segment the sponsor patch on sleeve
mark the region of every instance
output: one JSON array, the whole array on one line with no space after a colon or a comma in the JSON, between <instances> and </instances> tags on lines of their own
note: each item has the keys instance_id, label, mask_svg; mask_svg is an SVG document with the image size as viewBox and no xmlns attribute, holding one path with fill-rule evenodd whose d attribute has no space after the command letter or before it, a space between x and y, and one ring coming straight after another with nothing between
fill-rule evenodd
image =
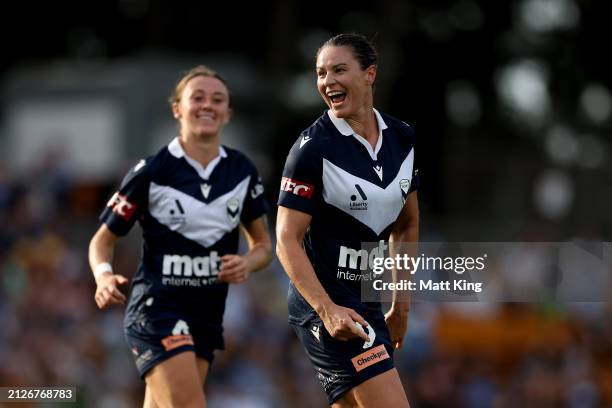
<instances>
[{"instance_id":1,"label":"sponsor patch on sleeve","mask_svg":"<svg viewBox=\"0 0 612 408\"><path fill-rule=\"evenodd\" d=\"M387 352L385 347L382 344L378 346L371 349L352 358L351 361L356 371L358 372L370 366L378 363L389 358L389 354Z\"/></svg>"},{"instance_id":2,"label":"sponsor patch on sleeve","mask_svg":"<svg viewBox=\"0 0 612 408\"><path fill-rule=\"evenodd\" d=\"M116 192L107 203L108 207L112 208L113 213L114 213L126 220L130 220L136 211L137 205L129 201L126 196L120 194Z\"/></svg>"},{"instance_id":3,"label":"sponsor patch on sleeve","mask_svg":"<svg viewBox=\"0 0 612 408\"><path fill-rule=\"evenodd\" d=\"M314 186L310 184L296 180L287 177L283 177L281 183L281 191L289 192L298 196L311 199L314 192Z\"/></svg>"}]
</instances>

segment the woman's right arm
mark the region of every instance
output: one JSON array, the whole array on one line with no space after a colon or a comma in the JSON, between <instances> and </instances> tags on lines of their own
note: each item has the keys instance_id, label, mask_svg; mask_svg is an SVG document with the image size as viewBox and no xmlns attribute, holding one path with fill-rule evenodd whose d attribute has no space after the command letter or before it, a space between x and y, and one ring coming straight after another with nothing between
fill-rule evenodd
<instances>
[{"instance_id":1,"label":"woman's right arm","mask_svg":"<svg viewBox=\"0 0 612 408\"><path fill-rule=\"evenodd\" d=\"M122 285L127 283L128 279L121 275L113 274L111 265L113 256L114 248L118 238L107 226L103 223L91 240L89 247L89 264L96 280L97 287L95 295L95 300L97 305L100 309L104 309L113 304L124 304L126 297L118 290L118 285Z\"/></svg>"},{"instance_id":2,"label":"woman's right arm","mask_svg":"<svg viewBox=\"0 0 612 408\"><path fill-rule=\"evenodd\" d=\"M330 335L340 340L346 340L358 336L368 342L369 339L363 328L355 324L355 321L365 327L367 323L359 314L352 309L343 307L334 303L326 292L317 277L311 263L303 249L302 242L306 231L311 221L311 215L279 205L278 209L276 229L277 240L276 251L280 261L291 280L300 293L320 317Z\"/></svg>"}]
</instances>

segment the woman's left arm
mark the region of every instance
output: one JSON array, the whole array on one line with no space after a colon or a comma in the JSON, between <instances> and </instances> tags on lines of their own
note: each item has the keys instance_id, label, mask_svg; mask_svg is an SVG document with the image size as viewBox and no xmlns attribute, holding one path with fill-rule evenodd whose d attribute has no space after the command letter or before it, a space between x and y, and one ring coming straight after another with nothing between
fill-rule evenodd
<instances>
[{"instance_id":1,"label":"woman's left arm","mask_svg":"<svg viewBox=\"0 0 612 408\"><path fill-rule=\"evenodd\" d=\"M415 191L408 195L406 202L393 228L389 241L389 247L393 257L398 251L412 257L416 256L416 243L418 242L419 230L419 213L417 192ZM390 309L385 315L385 319L390 332L392 344L396 349L401 347L408 325L408 314L410 307L410 301L409 292L404 290L399 292L394 292L393 301ZM394 268L394 280L398 280L396 275L397 271ZM410 273L410 270L403 273Z\"/></svg>"},{"instance_id":2,"label":"woman's left arm","mask_svg":"<svg viewBox=\"0 0 612 408\"><path fill-rule=\"evenodd\" d=\"M241 227L247 241L249 250L245 255L228 254L221 257L221 268L219 274L219 279L224 282L229 283L240 283L246 281L251 273L266 267L272 261L272 245L265 216L262 216Z\"/></svg>"}]
</instances>

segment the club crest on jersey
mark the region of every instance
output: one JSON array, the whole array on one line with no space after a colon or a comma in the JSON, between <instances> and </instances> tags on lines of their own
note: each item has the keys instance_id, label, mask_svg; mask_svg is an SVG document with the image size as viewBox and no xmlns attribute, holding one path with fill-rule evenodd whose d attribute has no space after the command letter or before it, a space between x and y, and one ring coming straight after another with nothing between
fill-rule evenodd
<instances>
[{"instance_id":1,"label":"club crest on jersey","mask_svg":"<svg viewBox=\"0 0 612 408\"><path fill-rule=\"evenodd\" d=\"M350 210L367 210L368 208L367 196L359 184L355 184L355 188L358 194L358 195L354 194L350 196L350 200L349 207Z\"/></svg>"},{"instance_id":2,"label":"club crest on jersey","mask_svg":"<svg viewBox=\"0 0 612 408\"><path fill-rule=\"evenodd\" d=\"M404 203L405 202L409 191L410 189L411 180L409 179L401 179L399 183L402 195L402 199Z\"/></svg>"},{"instance_id":3,"label":"club crest on jersey","mask_svg":"<svg viewBox=\"0 0 612 408\"><path fill-rule=\"evenodd\" d=\"M237 197L233 197L235 198L230 199L227 204L227 213L229 218L232 223L236 223L238 220L239 215L240 211L240 201Z\"/></svg>"},{"instance_id":4,"label":"club crest on jersey","mask_svg":"<svg viewBox=\"0 0 612 408\"><path fill-rule=\"evenodd\" d=\"M200 184L201 191L204 198L207 199L208 199L210 192L212 186L206 183L202 183L204 184Z\"/></svg>"}]
</instances>

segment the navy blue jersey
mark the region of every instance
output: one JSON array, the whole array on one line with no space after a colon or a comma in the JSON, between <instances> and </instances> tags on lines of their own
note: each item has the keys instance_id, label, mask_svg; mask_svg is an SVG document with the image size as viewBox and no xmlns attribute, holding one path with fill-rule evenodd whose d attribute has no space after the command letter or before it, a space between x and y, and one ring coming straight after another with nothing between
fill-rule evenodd
<instances>
[{"instance_id":1,"label":"navy blue jersey","mask_svg":"<svg viewBox=\"0 0 612 408\"><path fill-rule=\"evenodd\" d=\"M132 290L126 316L126 326L136 319L143 302L162 312L188 314L203 325L221 330L221 326L228 286L218 280L221 256L238 252L239 224L248 224L268 211L260 178L254 165L240 152L221 146L219 155L205 168L185 154L177 137L155 155L139 162L125 177L119 190L114 194L100 218L114 234L124 236L138 219L143 231L142 259L132 282Z\"/></svg>"},{"instance_id":2,"label":"navy blue jersey","mask_svg":"<svg viewBox=\"0 0 612 408\"><path fill-rule=\"evenodd\" d=\"M374 110L380 131L377 145L374 150L365 139L355 134L346 121L335 117L331 111L326 112L301 134L289 153L283 174L278 205L293 209L312 215L310 226L304 238L305 251L313 266L319 280L328 294L335 303L361 311L380 310L379 303L361 303L361 280L371 279L373 275L361 272L367 270L373 254L369 251L362 249L362 243L388 241L395 222L409 194L418 188L418 178L414 163L415 135L411 127L403 122ZM297 305L290 306L290 321L297 322L306 316L300 313L307 304L301 298Z\"/></svg>"}]
</instances>

